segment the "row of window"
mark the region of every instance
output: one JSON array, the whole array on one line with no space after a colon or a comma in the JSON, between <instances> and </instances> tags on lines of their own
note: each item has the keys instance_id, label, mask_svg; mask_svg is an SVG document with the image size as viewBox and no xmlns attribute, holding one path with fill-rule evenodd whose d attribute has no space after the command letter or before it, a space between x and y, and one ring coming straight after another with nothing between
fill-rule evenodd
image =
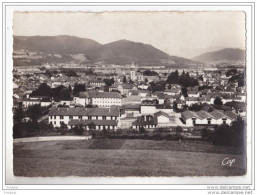
<instances>
[{"instance_id":1,"label":"row of window","mask_svg":"<svg viewBox=\"0 0 257 195\"><path fill-rule=\"evenodd\" d=\"M111 116L111 120L117 120L117 116ZM50 116L50 119L56 119L56 116ZM106 116L102 116L102 119L105 120L106 120ZM93 118L92 116L88 116L88 118L89 120ZM69 119L73 119L74 117L73 116L69 116ZM100 118L97 116L95 116L95 119L97 120ZM60 116L60 119L64 119L64 116ZM82 119L82 116L78 116L79 119Z\"/></svg>"}]
</instances>

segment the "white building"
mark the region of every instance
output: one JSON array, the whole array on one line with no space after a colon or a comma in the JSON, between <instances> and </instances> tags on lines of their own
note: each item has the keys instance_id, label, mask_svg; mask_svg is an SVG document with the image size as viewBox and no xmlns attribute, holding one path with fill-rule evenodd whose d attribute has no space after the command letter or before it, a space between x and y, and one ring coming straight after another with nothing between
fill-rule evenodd
<instances>
[{"instance_id":1,"label":"white building","mask_svg":"<svg viewBox=\"0 0 257 195\"><path fill-rule=\"evenodd\" d=\"M98 129L100 130L105 128L108 129L117 129L117 128L119 124L120 117L119 111L118 109L102 108L65 108L61 107L63 108L55 108L50 110L49 115L49 123L53 124L54 127L60 127L62 122L63 123L69 126L67 128L71 128L77 125L83 125L87 131L90 129L90 125L94 124L93 125L96 130Z\"/></svg>"},{"instance_id":2,"label":"white building","mask_svg":"<svg viewBox=\"0 0 257 195\"><path fill-rule=\"evenodd\" d=\"M110 107L113 105L121 106L121 95L117 92L106 92L92 91L88 91L86 92L80 92L78 97L74 97L74 103L76 104L85 106L86 105L96 105L99 107Z\"/></svg>"}]
</instances>

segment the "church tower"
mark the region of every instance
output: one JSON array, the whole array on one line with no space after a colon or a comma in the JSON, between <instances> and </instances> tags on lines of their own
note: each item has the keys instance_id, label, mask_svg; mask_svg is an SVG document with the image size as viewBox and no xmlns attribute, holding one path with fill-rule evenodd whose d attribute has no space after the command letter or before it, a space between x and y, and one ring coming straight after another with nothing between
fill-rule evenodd
<instances>
[{"instance_id":1,"label":"church tower","mask_svg":"<svg viewBox=\"0 0 257 195\"><path fill-rule=\"evenodd\" d=\"M133 61L131 66L130 77L133 82L134 81L136 80L136 68L134 64L134 63Z\"/></svg>"}]
</instances>

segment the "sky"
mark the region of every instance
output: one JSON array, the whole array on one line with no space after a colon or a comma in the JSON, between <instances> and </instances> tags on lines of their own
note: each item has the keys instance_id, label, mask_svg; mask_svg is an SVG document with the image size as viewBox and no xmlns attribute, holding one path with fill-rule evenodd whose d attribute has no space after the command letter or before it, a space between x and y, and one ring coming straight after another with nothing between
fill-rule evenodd
<instances>
[{"instance_id":1,"label":"sky","mask_svg":"<svg viewBox=\"0 0 257 195\"><path fill-rule=\"evenodd\" d=\"M45 36L68 35L92 39L102 44L108 43L122 39L149 44L171 55L176 55L190 58L198 52L218 48L245 48L245 16L244 12L232 12L101 12L103 13L77 12L15 12L13 20L13 35L32 36L38 35Z\"/></svg>"}]
</instances>

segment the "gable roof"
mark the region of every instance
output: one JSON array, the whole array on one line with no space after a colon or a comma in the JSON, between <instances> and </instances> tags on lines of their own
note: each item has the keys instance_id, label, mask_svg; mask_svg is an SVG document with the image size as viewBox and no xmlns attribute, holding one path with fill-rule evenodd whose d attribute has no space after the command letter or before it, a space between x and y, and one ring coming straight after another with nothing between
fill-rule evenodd
<instances>
[{"instance_id":1,"label":"gable roof","mask_svg":"<svg viewBox=\"0 0 257 195\"><path fill-rule=\"evenodd\" d=\"M155 112L154 117L164 116L168 118L169 118L169 115L166 113L162 111L160 111L156 113Z\"/></svg>"},{"instance_id":2,"label":"gable roof","mask_svg":"<svg viewBox=\"0 0 257 195\"><path fill-rule=\"evenodd\" d=\"M100 108L66 108L60 107L62 108L54 108L50 109L49 114L49 116L86 116L119 116L119 111L118 109Z\"/></svg>"},{"instance_id":3,"label":"gable roof","mask_svg":"<svg viewBox=\"0 0 257 195\"><path fill-rule=\"evenodd\" d=\"M121 95L117 92L107 92L91 91L87 91L85 94L86 97L89 98L120 98L121 100Z\"/></svg>"}]
</instances>

